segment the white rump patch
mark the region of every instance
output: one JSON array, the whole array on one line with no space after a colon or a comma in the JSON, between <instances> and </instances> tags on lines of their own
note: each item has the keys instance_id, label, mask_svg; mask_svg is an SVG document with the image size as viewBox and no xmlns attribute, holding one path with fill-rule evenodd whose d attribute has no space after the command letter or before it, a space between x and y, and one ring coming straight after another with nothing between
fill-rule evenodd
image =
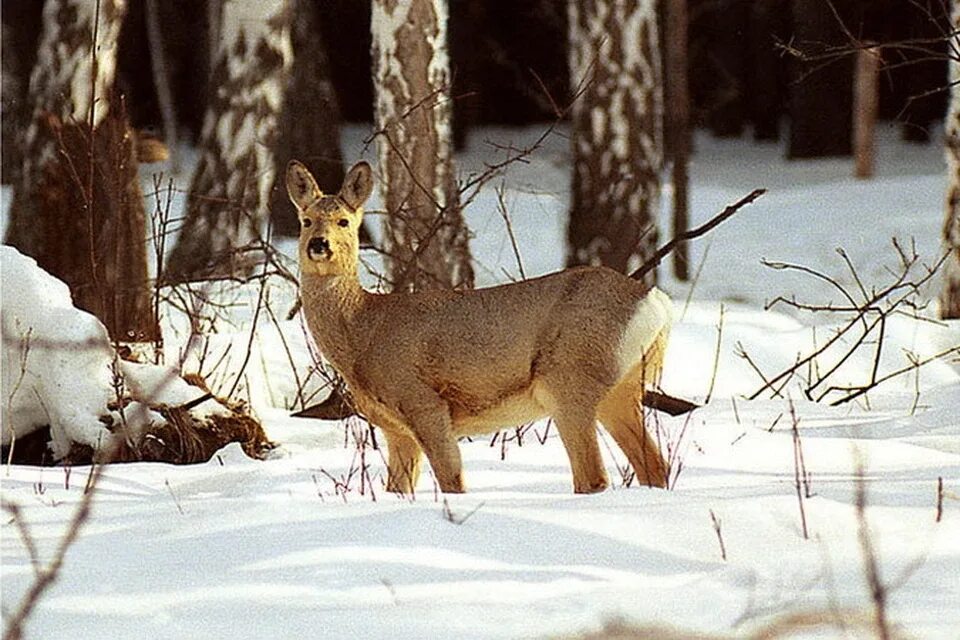
<instances>
[{"instance_id":1,"label":"white rump patch","mask_svg":"<svg viewBox=\"0 0 960 640\"><path fill-rule=\"evenodd\" d=\"M617 354L619 371L619 376L625 375L629 369L639 362L661 332L670 328L673 320L673 304L668 295L654 286L643 299L639 301L633 314L622 336Z\"/></svg>"}]
</instances>

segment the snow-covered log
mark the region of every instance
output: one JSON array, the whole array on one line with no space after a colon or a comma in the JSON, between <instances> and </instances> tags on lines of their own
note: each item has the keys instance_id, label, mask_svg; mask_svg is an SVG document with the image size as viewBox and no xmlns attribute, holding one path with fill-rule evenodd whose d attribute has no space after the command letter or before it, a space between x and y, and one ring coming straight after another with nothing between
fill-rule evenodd
<instances>
[{"instance_id":1,"label":"snow-covered log","mask_svg":"<svg viewBox=\"0 0 960 640\"><path fill-rule=\"evenodd\" d=\"M121 361L104 326L95 316L74 307L68 286L39 268L34 260L7 246L0 246L0 266L5 280L0 301L2 330L2 393L0 411L2 446L16 448L17 439L49 426L52 458L131 460L161 460L171 462L194 462L206 459L230 441L239 440L249 455L259 455L268 443L258 423L241 408L216 398L196 382L191 385L172 368Z\"/></svg>"}]
</instances>

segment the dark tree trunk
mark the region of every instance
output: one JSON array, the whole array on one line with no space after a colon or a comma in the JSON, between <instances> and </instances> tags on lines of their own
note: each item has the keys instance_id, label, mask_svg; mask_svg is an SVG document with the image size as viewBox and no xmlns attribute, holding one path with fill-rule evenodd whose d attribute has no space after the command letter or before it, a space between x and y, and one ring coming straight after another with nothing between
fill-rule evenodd
<instances>
[{"instance_id":1,"label":"dark tree trunk","mask_svg":"<svg viewBox=\"0 0 960 640\"><path fill-rule=\"evenodd\" d=\"M713 17L709 25L709 32L710 72L713 79L712 91L708 97L707 125L713 134L722 137L736 137L742 134L746 118L745 99L745 84L748 73L748 59L749 47L745 45L748 35L749 4L744 0L717 0L714 4Z\"/></svg>"},{"instance_id":2,"label":"dark tree trunk","mask_svg":"<svg viewBox=\"0 0 960 640\"><path fill-rule=\"evenodd\" d=\"M36 0L4 0L2 11L2 30L0 60L2 64L2 78L0 118L3 144L0 149L0 181L4 184L14 184L18 176L21 159L19 132L26 126L30 115L30 105L28 101L28 89L30 74L35 62L37 46L42 24L43 3Z\"/></svg>"},{"instance_id":3,"label":"dark tree trunk","mask_svg":"<svg viewBox=\"0 0 960 640\"><path fill-rule=\"evenodd\" d=\"M453 2L450 8L449 29L449 43L451 67L453 106L452 119L453 141L455 150L463 150L467 146L469 131L478 123L482 106L481 100L480 69L481 58L477 53L482 35L482 28L485 18L482 0L462 0Z\"/></svg>"},{"instance_id":4,"label":"dark tree trunk","mask_svg":"<svg viewBox=\"0 0 960 640\"><path fill-rule=\"evenodd\" d=\"M603 264L622 272L632 271L656 251L658 235L655 223L659 200L659 174L662 164L662 81L656 0L609 4L601 0L569 1L571 85L587 82L583 97L574 104L572 141L574 162L572 186L572 204L568 229L568 265ZM654 282L656 271L650 270L647 280Z\"/></svg>"},{"instance_id":5,"label":"dark tree trunk","mask_svg":"<svg viewBox=\"0 0 960 640\"><path fill-rule=\"evenodd\" d=\"M374 0L371 20L375 71L377 139L381 190L387 214L384 227L389 279L395 290L472 287L473 272L468 245L468 231L463 221L452 160L451 119L449 61L447 55L447 19L446 0L413 0L399 3L392 0Z\"/></svg>"},{"instance_id":6,"label":"dark tree trunk","mask_svg":"<svg viewBox=\"0 0 960 640\"><path fill-rule=\"evenodd\" d=\"M216 40L219 44L211 76L213 90L200 139L200 156L190 187L185 221L167 262L164 279L169 282L216 277L242 276L248 274L262 255L258 249L264 239L270 190L273 184L274 156L277 140L284 82L291 58L288 14L285 0L250 2L243 0L221 0Z\"/></svg>"},{"instance_id":7,"label":"dark tree trunk","mask_svg":"<svg viewBox=\"0 0 960 640\"><path fill-rule=\"evenodd\" d=\"M763 0L749 3L749 37L751 62L747 91L750 118L754 127L754 138L758 140L779 140L780 120L783 114L784 87L783 78L784 66L782 52L777 49L776 44L777 39L786 40L786 18L787 6L785 0Z\"/></svg>"},{"instance_id":8,"label":"dark tree trunk","mask_svg":"<svg viewBox=\"0 0 960 640\"><path fill-rule=\"evenodd\" d=\"M665 18L664 37L664 72L665 104L664 133L665 147L670 160L673 200L672 231L674 238L687 230L689 225L689 175L688 168L690 144L690 103L687 72L688 28L687 0L665 0L663 12ZM673 271L679 281L689 280L689 256L688 243L681 243L673 253Z\"/></svg>"},{"instance_id":9,"label":"dark tree trunk","mask_svg":"<svg viewBox=\"0 0 960 640\"><path fill-rule=\"evenodd\" d=\"M839 56L827 63L823 60L808 61L792 60L789 106L790 116L790 137L787 155L790 159L851 155L853 60L851 56ZM791 0L794 45L808 56L819 56L830 48L847 44L837 17L826 0Z\"/></svg>"},{"instance_id":10,"label":"dark tree trunk","mask_svg":"<svg viewBox=\"0 0 960 640\"><path fill-rule=\"evenodd\" d=\"M371 2L354 0L319 0L322 4L321 34L330 54L329 58L331 79L335 87L342 116L347 121L368 123L373 121L374 95L372 74L368 72L373 64L371 57Z\"/></svg>"},{"instance_id":11,"label":"dark tree trunk","mask_svg":"<svg viewBox=\"0 0 960 640\"><path fill-rule=\"evenodd\" d=\"M117 44L125 9L124 0L101 0L97 22L97 0L52 0L46 3L43 16L44 25L36 65L30 79L29 100L34 109L23 138L24 163L14 193L7 242L37 259L39 265L69 285L75 304L99 317L116 341L142 341L155 339L157 327L153 317L147 278L145 215L144 203L139 181L134 139L122 101L113 91ZM95 65L92 52L99 53Z\"/></svg>"},{"instance_id":12,"label":"dark tree trunk","mask_svg":"<svg viewBox=\"0 0 960 640\"><path fill-rule=\"evenodd\" d=\"M321 16L316 0L292 0L293 18L291 28L293 63L286 85L283 112L280 118L280 140L275 157L275 178L271 191L270 212L274 233L287 236L296 236L299 232L299 222L295 211L287 196L284 180L286 166L290 159L297 159L308 167L324 193L336 193L342 184L344 176L343 158L340 145L340 112L336 96L330 79L328 58L320 27Z\"/></svg>"}]
</instances>

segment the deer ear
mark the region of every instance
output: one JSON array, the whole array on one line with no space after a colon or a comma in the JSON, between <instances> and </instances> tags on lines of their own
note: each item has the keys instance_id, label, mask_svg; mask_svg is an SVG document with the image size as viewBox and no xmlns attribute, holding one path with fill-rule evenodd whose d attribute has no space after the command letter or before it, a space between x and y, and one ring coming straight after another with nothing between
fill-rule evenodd
<instances>
[{"instance_id":1,"label":"deer ear","mask_svg":"<svg viewBox=\"0 0 960 640\"><path fill-rule=\"evenodd\" d=\"M306 166L296 160L291 160L288 165L286 173L286 183L288 195L292 203L301 210L305 209L323 195L314 178Z\"/></svg>"},{"instance_id":2,"label":"deer ear","mask_svg":"<svg viewBox=\"0 0 960 640\"><path fill-rule=\"evenodd\" d=\"M373 178L371 166L366 161L361 161L356 164L350 169L345 178L339 194L340 198L349 206L355 210L361 207L371 194L373 186Z\"/></svg>"}]
</instances>

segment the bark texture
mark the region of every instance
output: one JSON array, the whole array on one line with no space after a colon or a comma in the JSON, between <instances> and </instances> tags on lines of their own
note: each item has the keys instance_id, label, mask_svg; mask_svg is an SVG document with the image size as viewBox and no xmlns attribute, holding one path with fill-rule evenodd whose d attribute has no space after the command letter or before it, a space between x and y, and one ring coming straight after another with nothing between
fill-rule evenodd
<instances>
[{"instance_id":1,"label":"bark texture","mask_svg":"<svg viewBox=\"0 0 960 640\"><path fill-rule=\"evenodd\" d=\"M960 61L951 57L950 64L951 95L946 123L946 154L948 170L948 184L945 219L943 229L944 248L951 253L943 265L943 286L940 297L941 317L945 319L960 319L960 85ZM960 24L960 0L952 0L952 46L957 47L960 43L960 39L957 35Z\"/></svg>"},{"instance_id":2,"label":"bark texture","mask_svg":"<svg viewBox=\"0 0 960 640\"><path fill-rule=\"evenodd\" d=\"M654 217L659 207L659 173L663 162L662 101L663 82L658 44L657 1L653 0L573 1L568 3L570 32L570 65L572 84L583 83L586 89L573 108L573 156L572 205L568 230L568 265L603 264L622 272L632 271L655 252L658 238ZM655 281L655 269L646 278Z\"/></svg>"},{"instance_id":3,"label":"bark texture","mask_svg":"<svg viewBox=\"0 0 960 640\"><path fill-rule=\"evenodd\" d=\"M447 49L447 9L445 0L374 0L372 8L372 53L375 75L375 113L381 192L387 213L384 226L385 246L388 256L388 278L395 291L431 288L460 288L473 286L473 273L468 243L468 231L463 221L452 159L450 77Z\"/></svg>"},{"instance_id":4,"label":"bark texture","mask_svg":"<svg viewBox=\"0 0 960 640\"><path fill-rule=\"evenodd\" d=\"M211 94L200 138L199 161L191 182L185 220L177 242L168 259L165 281L177 281L248 274L260 256L251 250L263 237L267 220L266 209L274 179L274 154L277 142L284 87L291 60L290 19L286 0L222 0L217 20L218 44L211 70Z\"/></svg>"},{"instance_id":5,"label":"bark texture","mask_svg":"<svg viewBox=\"0 0 960 640\"><path fill-rule=\"evenodd\" d=\"M290 159L297 159L307 166L325 193L336 193L341 187L344 176L343 158L340 146L340 110L330 77L327 53L320 26L321 17L316 0L289 0L293 14L291 33L293 57L291 72L287 80L280 129L280 138L275 158L274 183L271 190L270 211L274 233L295 237L299 232L299 224L296 212L286 193L285 170Z\"/></svg>"},{"instance_id":6,"label":"bark texture","mask_svg":"<svg viewBox=\"0 0 960 640\"><path fill-rule=\"evenodd\" d=\"M50 0L45 5L37 61L29 82L29 99L33 111L22 138L23 161L15 188L6 242L35 258L39 265L68 284L76 304L102 320L115 340L152 340L156 334L147 278L145 210L139 181L134 137L120 98L114 93L117 43L126 7L124 0L101 0L98 16L96 0Z\"/></svg>"}]
</instances>

